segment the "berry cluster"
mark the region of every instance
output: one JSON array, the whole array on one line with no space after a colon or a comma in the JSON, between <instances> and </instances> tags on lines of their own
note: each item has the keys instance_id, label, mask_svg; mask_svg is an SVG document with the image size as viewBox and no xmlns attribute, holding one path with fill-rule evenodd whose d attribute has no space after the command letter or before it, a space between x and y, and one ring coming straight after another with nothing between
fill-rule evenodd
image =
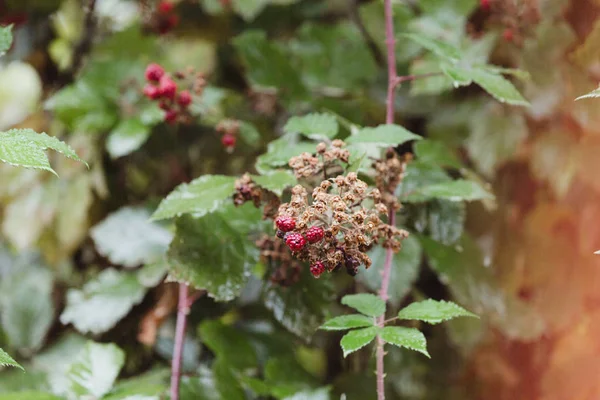
<instances>
[{"instance_id":1,"label":"berry cluster","mask_svg":"<svg viewBox=\"0 0 600 400\"><path fill-rule=\"evenodd\" d=\"M394 149L388 149L383 160L377 160L373 163L373 167L376 171L375 184L382 195L382 203L387 207L396 211L400 209L400 204L397 199L395 193L396 189L403 179L407 164L411 160L412 156L409 152L401 159Z\"/></svg>"},{"instance_id":2,"label":"berry cluster","mask_svg":"<svg viewBox=\"0 0 600 400\"><path fill-rule=\"evenodd\" d=\"M336 139L332 141L330 148L324 143L317 144L317 156L306 152L290 159L289 164L297 178L305 178L315 176L322 173L327 177L329 169L338 165L338 161L348 164L350 154L348 150L344 148L346 144L341 140Z\"/></svg>"},{"instance_id":3,"label":"berry cluster","mask_svg":"<svg viewBox=\"0 0 600 400\"><path fill-rule=\"evenodd\" d=\"M237 138L239 134L240 126L239 122L235 120L226 119L219 122L216 127L216 131L222 135L221 142L227 152L231 153L234 149L237 142Z\"/></svg>"},{"instance_id":4,"label":"berry cluster","mask_svg":"<svg viewBox=\"0 0 600 400\"><path fill-rule=\"evenodd\" d=\"M253 202L254 206L258 208L264 203L263 215L263 219L271 219L275 218L280 202L279 197L274 193L261 187L254 182L249 174L245 174L235 182L235 192L233 196L233 201L236 206L240 206L249 201Z\"/></svg>"},{"instance_id":5,"label":"berry cluster","mask_svg":"<svg viewBox=\"0 0 600 400\"><path fill-rule=\"evenodd\" d=\"M173 2L166 0L161 0L157 5L156 9L156 13L153 17L151 23L152 29L160 34L165 34L173 30L179 23L179 16L174 12L175 6Z\"/></svg>"},{"instance_id":6,"label":"berry cluster","mask_svg":"<svg viewBox=\"0 0 600 400\"><path fill-rule=\"evenodd\" d=\"M193 101L193 97L189 89L179 90L179 85L170 75L166 74L162 66L152 62L146 69L145 76L147 83L143 90L144 95L151 100L159 101L159 106L164 112L164 121L170 124L181 122L187 123L191 121L191 115L189 111L189 107ZM205 83L203 76L200 74L194 75L192 70L186 73L180 72L175 73L175 78L179 80L181 85L185 86L188 75L192 75L194 79L193 85L193 89L197 94L201 94Z\"/></svg>"},{"instance_id":7,"label":"berry cluster","mask_svg":"<svg viewBox=\"0 0 600 400\"><path fill-rule=\"evenodd\" d=\"M284 287L290 286L298 282L301 276L301 271L302 267L300 262L293 259L291 254L284 243L267 235L265 235L256 241L256 246L260 249L261 261L264 265L268 266L272 273L270 277L270 281Z\"/></svg>"}]
</instances>

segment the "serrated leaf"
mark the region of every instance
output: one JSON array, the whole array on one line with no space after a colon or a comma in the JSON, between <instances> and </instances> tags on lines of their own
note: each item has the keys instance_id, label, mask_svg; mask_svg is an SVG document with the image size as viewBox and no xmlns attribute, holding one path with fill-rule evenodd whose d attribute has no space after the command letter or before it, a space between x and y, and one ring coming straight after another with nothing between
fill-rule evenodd
<instances>
[{"instance_id":1,"label":"serrated leaf","mask_svg":"<svg viewBox=\"0 0 600 400\"><path fill-rule=\"evenodd\" d=\"M358 314L354 314L348 315L339 316L329 320L318 329L327 330L345 330L355 328L373 326L374 324L373 318L370 318L364 315Z\"/></svg>"},{"instance_id":2,"label":"serrated leaf","mask_svg":"<svg viewBox=\"0 0 600 400\"><path fill-rule=\"evenodd\" d=\"M398 125L392 124L386 124L373 128L368 127L360 129L358 133L347 138L346 141L347 144L358 144L363 143L368 144L372 144L383 147L399 145L411 140L419 140L423 138Z\"/></svg>"},{"instance_id":3,"label":"serrated leaf","mask_svg":"<svg viewBox=\"0 0 600 400\"><path fill-rule=\"evenodd\" d=\"M257 358L256 353L247 336L234 327L226 325L219 321L215 320L209 320L201 323L199 329L199 337L203 344L207 346L218 358L234 368L242 369L255 367L257 363Z\"/></svg>"},{"instance_id":4,"label":"serrated leaf","mask_svg":"<svg viewBox=\"0 0 600 400\"><path fill-rule=\"evenodd\" d=\"M578 97L574 100L579 100L589 98L595 98L600 97L600 87L588 93Z\"/></svg>"},{"instance_id":5,"label":"serrated leaf","mask_svg":"<svg viewBox=\"0 0 600 400\"><path fill-rule=\"evenodd\" d=\"M344 357L361 348L369 344L377 335L379 331L380 327L371 327L367 328L353 330L345 334L342 338L340 342L343 352Z\"/></svg>"},{"instance_id":6,"label":"serrated leaf","mask_svg":"<svg viewBox=\"0 0 600 400\"><path fill-rule=\"evenodd\" d=\"M379 297L373 294L367 293L357 294L347 295L342 298L341 303L355 309L361 313L373 317L378 317L384 314L386 309L386 305L384 301Z\"/></svg>"},{"instance_id":7,"label":"serrated leaf","mask_svg":"<svg viewBox=\"0 0 600 400\"><path fill-rule=\"evenodd\" d=\"M262 174L266 174L274 167L280 167L287 166L289 159L305 152L311 153L311 154L316 152L316 147L314 143L310 142L298 142L288 134L269 143L267 148L267 152L257 158L256 165L257 171Z\"/></svg>"},{"instance_id":8,"label":"serrated leaf","mask_svg":"<svg viewBox=\"0 0 600 400\"><path fill-rule=\"evenodd\" d=\"M323 113L312 113L304 116L295 116L289 119L283 129L287 133L300 133L311 139L318 140L323 138L332 139L337 135L339 128L337 120L334 115Z\"/></svg>"},{"instance_id":9,"label":"serrated leaf","mask_svg":"<svg viewBox=\"0 0 600 400\"><path fill-rule=\"evenodd\" d=\"M398 316L400 319L411 320L420 320L432 324L436 324L459 317L470 317L479 318L478 316L451 302L439 301L430 299L418 302L414 302L399 311Z\"/></svg>"},{"instance_id":10,"label":"serrated leaf","mask_svg":"<svg viewBox=\"0 0 600 400\"><path fill-rule=\"evenodd\" d=\"M67 376L70 383L69 392L77 398L101 398L110 391L125 361L125 354L120 348L113 344L101 344L92 342L88 342L84 348L77 356L67 372Z\"/></svg>"},{"instance_id":11,"label":"serrated leaf","mask_svg":"<svg viewBox=\"0 0 600 400\"><path fill-rule=\"evenodd\" d=\"M450 147L446 144L440 141L430 140L422 140L414 143L414 148L415 154L420 162L425 163L431 163L439 165L443 167L461 168L461 163L455 153L453 153Z\"/></svg>"},{"instance_id":12,"label":"serrated leaf","mask_svg":"<svg viewBox=\"0 0 600 400\"><path fill-rule=\"evenodd\" d=\"M115 326L117 322L129 313L133 306L141 302L147 290L138 280L135 272L122 272L112 269L106 269L100 273L98 277L86 283L82 290L70 289L67 293L67 305L60 317L61 323L66 324L72 323L79 332L97 334L102 333Z\"/></svg>"},{"instance_id":13,"label":"serrated leaf","mask_svg":"<svg viewBox=\"0 0 600 400\"><path fill-rule=\"evenodd\" d=\"M447 63L442 63L441 66L443 73L451 80L454 87L457 88L463 86L469 86L472 82L472 78L469 70L465 68L458 65Z\"/></svg>"},{"instance_id":14,"label":"serrated leaf","mask_svg":"<svg viewBox=\"0 0 600 400\"><path fill-rule=\"evenodd\" d=\"M455 62L459 61L462 57L462 52L456 47L448 43L419 34L413 33L406 33L401 36L411 40L417 43L426 49L432 52L438 56Z\"/></svg>"},{"instance_id":15,"label":"serrated leaf","mask_svg":"<svg viewBox=\"0 0 600 400\"><path fill-rule=\"evenodd\" d=\"M188 184L185 183L180 185L165 198L161 202L159 206L150 219L157 220L169 218L186 214L191 214L195 217L201 217L216 210L227 201L231 201L231 197L234 192L236 178L227 176L217 175L205 175L194 180Z\"/></svg>"},{"instance_id":16,"label":"serrated leaf","mask_svg":"<svg viewBox=\"0 0 600 400\"><path fill-rule=\"evenodd\" d=\"M44 151L48 149L54 150L68 157L78 161L83 162L69 145L53 137L48 136L44 133L38 133L30 129L12 129L5 132L0 132L0 160L12 165L46 170L56 174L56 173L50 166L48 158Z\"/></svg>"},{"instance_id":17,"label":"serrated leaf","mask_svg":"<svg viewBox=\"0 0 600 400\"><path fill-rule=\"evenodd\" d=\"M165 254L174 235L164 227L149 221L150 213L144 208L123 207L109 216L91 229L90 234L100 254L108 258L112 263L130 268L155 261Z\"/></svg>"},{"instance_id":18,"label":"serrated leaf","mask_svg":"<svg viewBox=\"0 0 600 400\"><path fill-rule=\"evenodd\" d=\"M13 37L12 36L12 25L7 25L9 26L0 27L0 56L4 55L10 48L11 46Z\"/></svg>"},{"instance_id":19,"label":"serrated leaf","mask_svg":"<svg viewBox=\"0 0 600 400\"><path fill-rule=\"evenodd\" d=\"M425 355L429 358L430 357L427 351L427 345L426 340L422 332L415 328L397 327L385 326L379 333L380 337L386 342L397 346L402 347L419 352Z\"/></svg>"},{"instance_id":20,"label":"serrated leaf","mask_svg":"<svg viewBox=\"0 0 600 400\"><path fill-rule=\"evenodd\" d=\"M18 368L24 370L22 366L15 361L12 357L1 348L0 349L0 366L8 367L9 366Z\"/></svg>"},{"instance_id":21,"label":"serrated leaf","mask_svg":"<svg viewBox=\"0 0 600 400\"><path fill-rule=\"evenodd\" d=\"M492 71L482 68L472 68L470 71L470 76L472 80L495 98L501 102L521 106L528 106L530 105L528 101L524 99L517 89L513 85L513 84L501 75Z\"/></svg>"},{"instance_id":22,"label":"serrated leaf","mask_svg":"<svg viewBox=\"0 0 600 400\"><path fill-rule=\"evenodd\" d=\"M115 159L129 154L139 149L147 140L150 135L150 128L139 119L133 118L131 119L123 120L115 127L109 135L106 142L106 149L111 158Z\"/></svg>"},{"instance_id":23,"label":"serrated leaf","mask_svg":"<svg viewBox=\"0 0 600 400\"><path fill-rule=\"evenodd\" d=\"M263 175L252 175L252 179L259 185L263 188L268 190L280 196L285 189L293 186L297 183L297 179L289 171L283 170L275 170L277 171L270 172Z\"/></svg>"},{"instance_id":24,"label":"serrated leaf","mask_svg":"<svg viewBox=\"0 0 600 400\"><path fill-rule=\"evenodd\" d=\"M460 179L431 185L417 189L406 197L400 199L405 202L419 202L430 199L438 199L452 201L473 201L478 200L493 199L494 196L477 183L473 181Z\"/></svg>"}]
</instances>

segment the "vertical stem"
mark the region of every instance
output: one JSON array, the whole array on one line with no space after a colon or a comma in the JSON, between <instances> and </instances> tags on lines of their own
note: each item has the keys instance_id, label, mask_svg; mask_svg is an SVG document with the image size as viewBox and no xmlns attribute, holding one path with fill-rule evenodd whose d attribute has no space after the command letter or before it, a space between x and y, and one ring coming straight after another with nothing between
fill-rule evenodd
<instances>
[{"instance_id":1,"label":"vertical stem","mask_svg":"<svg viewBox=\"0 0 600 400\"><path fill-rule=\"evenodd\" d=\"M187 319L190 306L190 300L188 297L188 285L184 283L180 283L179 288L178 311L177 315L175 341L172 362L171 389L171 400L179 400L179 389L181 373L181 368Z\"/></svg>"},{"instance_id":2,"label":"vertical stem","mask_svg":"<svg viewBox=\"0 0 600 400\"><path fill-rule=\"evenodd\" d=\"M385 20L388 74L388 87L386 117L386 123L390 124L394 123L395 90L398 80L396 67L395 46L393 19L392 0L385 0ZM385 342L379 337L377 338L376 359L377 391L377 400L385 400L385 388L384 381L385 377L384 364L384 358L385 354L384 347ZM387 303L393 253L393 249L387 249L382 274L382 282L379 295L382 300ZM388 223L393 226L395 223L395 211L390 207L388 218ZM378 325L383 327L386 315L382 315L377 321Z\"/></svg>"}]
</instances>

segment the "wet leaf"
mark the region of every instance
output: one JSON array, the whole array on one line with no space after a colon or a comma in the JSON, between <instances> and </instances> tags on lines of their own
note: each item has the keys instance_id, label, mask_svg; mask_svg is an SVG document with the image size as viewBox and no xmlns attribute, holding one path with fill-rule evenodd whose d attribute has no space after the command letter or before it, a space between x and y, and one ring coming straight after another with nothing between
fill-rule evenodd
<instances>
[{"instance_id":1,"label":"wet leaf","mask_svg":"<svg viewBox=\"0 0 600 400\"><path fill-rule=\"evenodd\" d=\"M377 335L380 329L381 328L375 327L368 327L370 328L365 328L353 330L345 334L342 338L340 343L343 350L344 357L356 351L369 344Z\"/></svg>"},{"instance_id":2,"label":"wet leaf","mask_svg":"<svg viewBox=\"0 0 600 400\"><path fill-rule=\"evenodd\" d=\"M379 334L385 342L419 352L429 357L430 357L427 351L427 345L425 337L418 329L392 326L387 326L380 330Z\"/></svg>"},{"instance_id":3,"label":"wet leaf","mask_svg":"<svg viewBox=\"0 0 600 400\"><path fill-rule=\"evenodd\" d=\"M372 326L374 323L373 319L368 317L364 315L356 314L351 315L345 315L336 317L325 322L320 328L320 329L333 331L338 330L345 330L353 328L365 327Z\"/></svg>"},{"instance_id":4,"label":"wet leaf","mask_svg":"<svg viewBox=\"0 0 600 400\"><path fill-rule=\"evenodd\" d=\"M439 301L430 299L418 302L414 302L404 308L397 314L400 319L415 320L420 320L432 324L436 324L459 317L471 317L478 318L478 316L451 302Z\"/></svg>"},{"instance_id":5,"label":"wet leaf","mask_svg":"<svg viewBox=\"0 0 600 400\"><path fill-rule=\"evenodd\" d=\"M0 349L0 366L7 367L9 366L19 368L23 370L24 370L22 366L15 361L12 357L1 348Z\"/></svg>"}]
</instances>

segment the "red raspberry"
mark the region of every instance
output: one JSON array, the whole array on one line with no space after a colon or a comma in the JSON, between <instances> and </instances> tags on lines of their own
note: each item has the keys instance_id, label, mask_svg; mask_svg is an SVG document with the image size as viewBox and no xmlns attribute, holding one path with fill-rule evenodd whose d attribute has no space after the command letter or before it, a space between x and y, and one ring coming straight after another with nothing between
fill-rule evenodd
<instances>
[{"instance_id":1,"label":"red raspberry","mask_svg":"<svg viewBox=\"0 0 600 400\"><path fill-rule=\"evenodd\" d=\"M174 8L174 4L172 2L168 1L161 1L158 5L157 10L158 8L159 13L163 14L167 14L171 12Z\"/></svg>"},{"instance_id":2,"label":"red raspberry","mask_svg":"<svg viewBox=\"0 0 600 400\"><path fill-rule=\"evenodd\" d=\"M514 38L514 34L512 30L513 29L507 28L503 31L502 35L504 40L508 42L512 42Z\"/></svg>"},{"instance_id":3,"label":"red raspberry","mask_svg":"<svg viewBox=\"0 0 600 400\"><path fill-rule=\"evenodd\" d=\"M324 230L320 227L316 226L312 226L314 227L309 228L306 234L306 238L309 243L315 243L319 242L323 239L324 235Z\"/></svg>"},{"instance_id":4,"label":"red raspberry","mask_svg":"<svg viewBox=\"0 0 600 400\"><path fill-rule=\"evenodd\" d=\"M164 121L170 124L174 124L176 122L178 115L178 114L176 111L172 110L167 110L164 115Z\"/></svg>"},{"instance_id":5,"label":"red raspberry","mask_svg":"<svg viewBox=\"0 0 600 400\"><path fill-rule=\"evenodd\" d=\"M155 86L149 84L145 86L143 90L143 94L148 98L152 100L154 100L160 97L160 93L159 89Z\"/></svg>"},{"instance_id":6,"label":"red raspberry","mask_svg":"<svg viewBox=\"0 0 600 400\"><path fill-rule=\"evenodd\" d=\"M176 84L171 78L167 76L163 76L160 80L159 86L158 88L161 96L166 97L164 98L174 99L177 91L177 86Z\"/></svg>"},{"instance_id":7,"label":"red raspberry","mask_svg":"<svg viewBox=\"0 0 600 400\"><path fill-rule=\"evenodd\" d=\"M285 241L289 248L293 251L298 252L296 251L301 251L304 247L306 243L305 239L301 234L297 233L288 233L286 236Z\"/></svg>"},{"instance_id":8,"label":"red raspberry","mask_svg":"<svg viewBox=\"0 0 600 400\"><path fill-rule=\"evenodd\" d=\"M163 77L164 73L164 69L159 65L155 63L151 63L153 64L148 65L145 72L145 77L148 81L157 82Z\"/></svg>"},{"instance_id":9,"label":"red raspberry","mask_svg":"<svg viewBox=\"0 0 600 400\"><path fill-rule=\"evenodd\" d=\"M316 278L319 278L325 271L325 266L322 261L318 261L316 262L310 266L310 271L312 275Z\"/></svg>"},{"instance_id":10,"label":"red raspberry","mask_svg":"<svg viewBox=\"0 0 600 400\"><path fill-rule=\"evenodd\" d=\"M190 105L192 101L192 98L190 92L186 90L185 90L179 93L177 100L178 104L183 107L186 107Z\"/></svg>"},{"instance_id":11,"label":"red raspberry","mask_svg":"<svg viewBox=\"0 0 600 400\"><path fill-rule=\"evenodd\" d=\"M295 219L291 217L286 215L282 215L277 218L275 222L276 222L276 225L281 231L286 232L292 231L295 227L296 223Z\"/></svg>"},{"instance_id":12,"label":"red raspberry","mask_svg":"<svg viewBox=\"0 0 600 400\"><path fill-rule=\"evenodd\" d=\"M223 136L221 140L221 141L224 147L228 148L232 148L235 146L236 142L236 137L233 135L228 133L224 135Z\"/></svg>"}]
</instances>

